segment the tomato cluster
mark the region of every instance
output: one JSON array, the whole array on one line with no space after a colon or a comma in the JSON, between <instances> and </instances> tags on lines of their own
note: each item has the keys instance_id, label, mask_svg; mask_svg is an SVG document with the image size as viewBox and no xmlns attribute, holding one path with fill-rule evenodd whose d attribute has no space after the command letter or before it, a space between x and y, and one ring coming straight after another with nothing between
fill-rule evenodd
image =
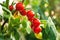
<instances>
[{"instance_id":1,"label":"tomato cluster","mask_svg":"<svg viewBox=\"0 0 60 40\"><path fill-rule=\"evenodd\" d=\"M40 23L39 19L35 18L34 16L35 14L30 10L26 11L24 8L23 3L20 2L16 4L16 10L20 12L21 15L25 16L26 15L27 16L29 21L31 22L31 27L33 31L34 32L38 34L38 33L42 31L42 28L40 27ZM13 6L11 4L9 7L10 10L13 10Z\"/></svg>"}]
</instances>

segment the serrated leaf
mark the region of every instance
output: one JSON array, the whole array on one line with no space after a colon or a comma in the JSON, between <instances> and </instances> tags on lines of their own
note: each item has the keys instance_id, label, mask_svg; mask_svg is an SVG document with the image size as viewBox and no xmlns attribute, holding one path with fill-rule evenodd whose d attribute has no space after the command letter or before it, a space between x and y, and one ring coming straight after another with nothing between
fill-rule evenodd
<instances>
[{"instance_id":1,"label":"serrated leaf","mask_svg":"<svg viewBox=\"0 0 60 40\"><path fill-rule=\"evenodd\" d=\"M17 29L20 27L20 19L19 18L13 19L15 18L10 18L9 22L9 26L8 24L10 31L14 28Z\"/></svg>"},{"instance_id":2,"label":"serrated leaf","mask_svg":"<svg viewBox=\"0 0 60 40\"><path fill-rule=\"evenodd\" d=\"M20 23L20 19L19 18L13 19L15 18L10 18L9 22L9 26L8 29L11 34L12 32L12 34L15 39L15 40L19 40L20 36L18 32L17 31L18 27L19 29Z\"/></svg>"}]
</instances>

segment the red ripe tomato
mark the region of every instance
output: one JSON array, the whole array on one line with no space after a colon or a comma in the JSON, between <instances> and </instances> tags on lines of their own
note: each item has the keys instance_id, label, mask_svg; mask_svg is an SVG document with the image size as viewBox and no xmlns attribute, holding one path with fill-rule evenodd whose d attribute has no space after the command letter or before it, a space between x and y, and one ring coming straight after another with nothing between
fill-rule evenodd
<instances>
[{"instance_id":1,"label":"red ripe tomato","mask_svg":"<svg viewBox=\"0 0 60 40\"><path fill-rule=\"evenodd\" d=\"M16 4L16 10L24 10L24 8L23 3L20 2Z\"/></svg>"},{"instance_id":2,"label":"red ripe tomato","mask_svg":"<svg viewBox=\"0 0 60 40\"><path fill-rule=\"evenodd\" d=\"M34 33L34 31L35 27L32 25L31 24L31 28Z\"/></svg>"},{"instance_id":3,"label":"red ripe tomato","mask_svg":"<svg viewBox=\"0 0 60 40\"><path fill-rule=\"evenodd\" d=\"M26 10L22 10L21 12L20 10L21 15L25 16L27 14Z\"/></svg>"},{"instance_id":4,"label":"red ripe tomato","mask_svg":"<svg viewBox=\"0 0 60 40\"><path fill-rule=\"evenodd\" d=\"M38 33L42 31L42 28L38 26L39 27L34 28L34 32L38 34Z\"/></svg>"},{"instance_id":5,"label":"red ripe tomato","mask_svg":"<svg viewBox=\"0 0 60 40\"><path fill-rule=\"evenodd\" d=\"M34 18L32 17L33 18L28 18L29 21L32 22Z\"/></svg>"},{"instance_id":6,"label":"red ripe tomato","mask_svg":"<svg viewBox=\"0 0 60 40\"><path fill-rule=\"evenodd\" d=\"M29 20L32 20L33 16L34 18L34 14L30 9L27 13L27 16Z\"/></svg>"},{"instance_id":7,"label":"red ripe tomato","mask_svg":"<svg viewBox=\"0 0 60 40\"><path fill-rule=\"evenodd\" d=\"M39 19L35 18L34 17L32 24L36 27L37 27L41 24L40 23Z\"/></svg>"},{"instance_id":8,"label":"red ripe tomato","mask_svg":"<svg viewBox=\"0 0 60 40\"><path fill-rule=\"evenodd\" d=\"M9 9L11 11L14 9L12 4L11 6L10 4Z\"/></svg>"},{"instance_id":9,"label":"red ripe tomato","mask_svg":"<svg viewBox=\"0 0 60 40\"><path fill-rule=\"evenodd\" d=\"M31 24L31 25L32 30L34 26Z\"/></svg>"}]
</instances>

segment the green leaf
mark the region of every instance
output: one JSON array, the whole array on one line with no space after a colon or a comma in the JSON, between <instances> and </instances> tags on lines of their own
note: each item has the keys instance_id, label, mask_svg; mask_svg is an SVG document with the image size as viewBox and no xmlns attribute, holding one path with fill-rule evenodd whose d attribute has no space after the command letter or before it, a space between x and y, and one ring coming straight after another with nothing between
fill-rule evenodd
<instances>
[{"instance_id":1,"label":"green leaf","mask_svg":"<svg viewBox=\"0 0 60 40\"><path fill-rule=\"evenodd\" d=\"M24 4L26 7L29 3L29 0L24 0Z\"/></svg>"},{"instance_id":2,"label":"green leaf","mask_svg":"<svg viewBox=\"0 0 60 40\"><path fill-rule=\"evenodd\" d=\"M13 5L17 4L13 1L12 4Z\"/></svg>"},{"instance_id":3,"label":"green leaf","mask_svg":"<svg viewBox=\"0 0 60 40\"><path fill-rule=\"evenodd\" d=\"M50 40L56 40L57 32L57 31L53 22L52 23L52 19L49 17L47 21L47 26L44 31L43 29L44 32L43 33L43 39L44 39L48 40L49 39ZM47 37L45 37L46 35ZM52 38L51 39L51 37L52 37ZM48 39L47 38L48 37Z\"/></svg>"},{"instance_id":4,"label":"green leaf","mask_svg":"<svg viewBox=\"0 0 60 40\"><path fill-rule=\"evenodd\" d=\"M10 33L15 30L12 29L16 29L17 30L20 26L20 22L19 18L14 19L14 18L11 17L9 20L8 25L8 29Z\"/></svg>"},{"instance_id":5,"label":"green leaf","mask_svg":"<svg viewBox=\"0 0 60 40\"><path fill-rule=\"evenodd\" d=\"M6 7L8 10L9 4L9 0L6 0Z\"/></svg>"},{"instance_id":6,"label":"green leaf","mask_svg":"<svg viewBox=\"0 0 60 40\"><path fill-rule=\"evenodd\" d=\"M4 15L4 19L9 19L10 15L4 14L2 15Z\"/></svg>"},{"instance_id":7,"label":"green leaf","mask_svg":"<svg viewBox=\"0 0 60 40\"><path fill-rule=\"evenodd\" d=\"M6 3L2 4L2 7L4 14L3 13L4 20L9 19L10 15L11 17L12 15L11 11L6 8L4 4Z\"/></svg>"},{"instance_id":8,"label":"green leaf","mask_svg":"<svg viewBox=\"0 0 60 40\"><path fill-rule=\"evenodd\" d=\"M23 20L21 22L23 28L26 28L27 26L27 22L28 20L26 16L23 16Z\"/></svg>"},{"instance_id":9,"label":"green leaf","mask_svg":"<svg viewBox=\"0 0 60 40\"><path fill-rule=\"evenodd\" d=\"M10 18L9 25L10 26L11 24L11 27L18 28L19 28L20 23L20 19L19 18L13 19L15 18Z\"/></svg>"},{"instance_id":10,"label":"green leaf","mask_svg":"<svg viewBox=\"0 0 60 40\"><path fill-rule=\"evenodd\" d=\"M56 40L57 32L57 31L53 22L52 21L52 20L49 16L48 21L48 25L50 29L50 34L52 35L48 36L51 38L49 39ZM53 36L53 38L50 37Z\"/></svg>"},{"instance_id":11,"label":"green leaf","mask_svg":"<svg viewBox=\"0 0 60 40\"><path fill-rule=\"evenodd\" d=\"M42 18L42 20L47 20L49 18L47 17L46 17L43 10L39 7L37 8L39 8L38 11L38 12Z\"/></svg>"},{"instance_id":12,"label":"green leaf","mask_svg":"<svg viewBox=\"0 0 60 40\"><path fill-rule=\"evenodd\" d=\"M14 40L19 40L20 36L16 29L14 29L13 33L12 31L12 36L16 39Z\"/></svg>"},{"instance_id":13,"label":"green leaf","mask_svg":"<svg viewBox=\"0 0 60 40\"><path fill-rule=\"evenodd\" d=\"M12 15L11 11L4 6L2 6L3 12L4 12L3 17L5 21L9 19Z\"/></svg>"},{"instance_id":14,"label":"green leaf","mask_svg":"<svg viewBox=\"0 0 60 40\"><path fill-rule=\"evenodd\" d=\"M2 9L9 14L12 15L11 11L5 7L3 6L2 5Z\"/></svg>"},{"instance_id":15,"label":"green leaf","mask_svg":"<svg viewBox=\"0 0 60 40\"><path fill-rule=\"evenodd\" d=\"M11 35L12 33L12 40L14 36L15 40L19 40L20 36L18 30L20 23L17 23L20 21L16 21L19 19L14 20L15 19L10 20L9 23L8 30ZM16 23L15 24L15 22L16 22Z\"/></svg>"},{"instance_id":16,"label":"green leaf","mask_svg":"<svg viewBox=\"0 0 60 40\"><path fill-rule=\"evenodd\" d=\"M24 20L21 22L24 29L25 28L27 27L27 22L28 21Z\"/></svg>"},{"instance_id":17,"label":"green leaf","mask_svg":"<svg viewBox=\"0 0 60 40\"><path fill-rule=\"evenodd\" d=\"M5 7L5 5L1 3L0 4L0 5Z\"/></svg>"},{"instance_id":18,"label":"green leaf","mask_svg":"<svg viewBox=\"0 0 60 40\"><path fill-rule=\"evenodd\" d=\"M8 20L12 15L11 11L6 8L7 7L2 6L3 12L4 12L3 16L4 20Z\"/></svg>"},{"instance_id":19,"label":"green leaf","mask_svg":"<svg viewBox=\"0 0 60 40\"><path fill-rule=\"evenodd\" d=\"M36 18L40 19L40 15L41 14L37 13L35 15Z\"/></svg>"},{"instance_id":20,"label":"green leaf","mask_svg":"<svg viewBox=\"0 0 60 40\"><path fill-rule=\"evenodd\" d=\"M47 24L47 20L40 20L41 22L42 25L43 23L43 28L46 28Z\"/></svg>"},{"instance_id":21,"label":"green leaf","mask_svg":"<svg viewBox=\"0 0 60 40\"><path fill-rule=\"evenodd\" d=\"M20 23L20 19L18 18L14 19L13 17L11 20L11 21L14 25L16 22L16 24Z\"/></svg>"},{"instance_id":22,"label":"green leaf","mask_svg":"<svg viewBox=\"0 0 60 40\"><path fill-rule=\"evenodd\" d=\"M31 33L26 35L25 38L26 36L26 40L40 40L36 38L33 32L31 32Z\"/></svg>"},{"instance_id":23,"label":"green leaf","mask_svg":"<svg viewBox=\"0 0 60 40\"><path fill-rule=\"evenodd\" d=\"M2 3L4 4L0 3L0 5L7 8L8 10L9 4L9 0L5 0L7 1Z\"/></svg>"}]
</instances>

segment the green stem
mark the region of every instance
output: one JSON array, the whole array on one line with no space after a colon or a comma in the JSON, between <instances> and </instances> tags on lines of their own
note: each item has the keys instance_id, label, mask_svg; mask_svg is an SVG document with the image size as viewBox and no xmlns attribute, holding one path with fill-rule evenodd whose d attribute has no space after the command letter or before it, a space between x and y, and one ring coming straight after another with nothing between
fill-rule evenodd
<instances>
[{"instance_id":1,"label":"green stem","mask_svg":"<svg viewBox=\"0 0 60 40\"><path fill-rule=\"evenodd\" d=\"M6 6L1 3L0 4L2 6Z\"/></svg>"},{"instance_id":2,"label":"green stem","mask_svg":"<svg viewBox=\"0 0 60 40\"><path fill-rule=\"evenodd\" d=\"M6 8L8 8L9 4L9 0L6 0Z\"/></svg>"}]
</instances>

